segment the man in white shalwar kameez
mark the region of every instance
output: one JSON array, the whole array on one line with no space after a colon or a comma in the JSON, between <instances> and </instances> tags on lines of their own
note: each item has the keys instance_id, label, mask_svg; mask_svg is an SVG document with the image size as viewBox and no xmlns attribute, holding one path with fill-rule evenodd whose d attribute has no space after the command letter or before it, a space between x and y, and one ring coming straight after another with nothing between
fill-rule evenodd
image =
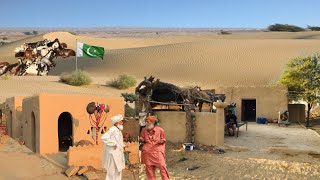
<instances>
[{"instance_id":1,"label":"man in white shalwar kameez","mask_svg":"<svg viewBox=\"0 0 320 180\"><path fill-rule=\"evenodd\" d=\"M103 168L105 168L107 172L106 179L107 180L121 180L122 176L122 170L125 169L124 149L123 136L121 131L123 130L123 121L122 123L123 118L122 115L118 115L111 118L111 122L113 125L101 138L104 144L103 156L102 163Z\"/></svg>"}]
</instances>

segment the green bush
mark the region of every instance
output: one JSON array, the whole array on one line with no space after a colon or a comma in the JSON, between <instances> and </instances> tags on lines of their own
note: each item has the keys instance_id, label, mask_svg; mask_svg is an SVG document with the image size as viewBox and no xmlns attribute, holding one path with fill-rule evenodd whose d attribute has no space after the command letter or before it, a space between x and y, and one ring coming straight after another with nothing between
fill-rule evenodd
<instances>
[{"instance_id":1,"label":"green bush","mask_svg":"<svg viewBox=\"0 0 320 180\"><path fill-rule=\"evenodd\" d=\"M26 35L33 35L32 32L22 32Z\"/></svg>"},{"instance_id":2,"label":"green bush","mask_svg":"<svg viewBox=\"0 0 320 180\"><path fill-rule=\"evenodd\" d=\"M121 96L124 97L125 101L128 102L132 103L138 100L138 95L137 95L133 93L128 94L130 93L121 93Z\"/></svg>"},{"instance_id":3,"label":"green bush","mask_svg":"<svg viewBox=\"0 0 320 180\"><path fill-rule=\"evenodd\" d=\"M88 85L92 82L92 80L87 72L79 70L78 71L74 71L70 74L71 73L62 73L60 77L60 82L62 82L71 85L75 86Z\"/></svg>"},{"instance_id":4,"label":"green bush","mask_svg":"<svg viewBox=\"0 0 320 180\"><path fill-rule=\"evenodd\" d=\"M320 27L318 26L307 26L307 28L313 31L320 31Z\"/></svg>"},{"instance_id":5,"label":"green bush","mask_svg":"<svg viewBox=\"0 0 320 180\"><path fill-rule=\"evenodd\" d=\"M137 82L136 81L133 77L129 76L130 75L122 74L124 75L120 75L118 78L106 83L108 87L109 86L114 87L120 89L126 89L130 87L135 86Z\"/></svg>"},{"instance_id":6,"label":"green bush","mask_svg":"<svg viewBox=\"0 0 320 180\"><path fill-rule=\"evenodd\" d=\"M0 46L3 45L8 44L8 42L1 42L0 40Z\"/></svg>"},{"instance_id":7,"label":"green bush","mask_svg":"<svg viewBox=\"0 0 320 180\"><path fill-rule=\"evenodd\" d=\"M221 29L220 33L217 34L224 35L228 35L233 34L231 32L222 30Z\"/></svg>"},{"instance_id":8,"label":"green bush","mask_svg":"<svg viewBox=\"0 0 320 180\"><path fill-rule=\"evenodd\" d=\"M77 33L75 32L68 32L73 35L77 35Z\"/></svg>"},{"instance_id":9,"label":"green bush","mask_svg":"<svg viewBox=\"0 0 320 180\"><path fill-rule=\"evenodd\" d=\"M30 32L22 32L26 35L38 35L40 33L37 31L34 31Z\"/></svg>"},{"instance_id":10,"label":"green bush","mask_svg":"<svg viewBox=\"0 0 320 180\"><path fill-rule=\"evenodd\" d=\"M0 79L5 80L9 80L10 78L11 77L7 74L4 75L0 77L2 78Z\"/></svg>"},{"instance_id":11,"label":"green bush","mask_svg":"<svg viewBox=\"0 0 320 180\"><path fill-rule=\"evenodd\" d=\"M269 31L277 31L292 32L296 32L305 31L305 29L304 28L292 25L284 24L273 24L275 25L270 25L268 28Z\"/></svg>"}]
</instances>

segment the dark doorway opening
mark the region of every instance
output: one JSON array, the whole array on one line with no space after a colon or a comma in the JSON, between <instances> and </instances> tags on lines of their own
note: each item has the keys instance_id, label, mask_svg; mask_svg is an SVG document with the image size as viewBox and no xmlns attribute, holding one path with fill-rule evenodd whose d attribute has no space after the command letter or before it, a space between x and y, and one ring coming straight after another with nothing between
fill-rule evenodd
<instances>
[{"instance_id":1,"label":"dark doorway opening","mask_svg":"<svg viewBox=\"0 0 320 180\"><path fill-rule=\"evenodd\" d=\"M72 117L70 113L68 112L64 112L59 116L58 121L58 133L59 147L59 151L65 152L66 151L70 148L69 147L73 145L73 134L72 121Z\"/></svg>"},{"instance_id":2,"label":"dark doorway opening","mask_svg":"<svg viewBox=\"0 0 320 180\"><path fill-rule=\"evenodd\" d=\"M33 111L31 114L31 144L33 152L36 152L36 130L35 119L35 115Z\"/></svg>"},{"instance_id":3,"label":"dark doorway opening","mask_svg":"<svg viewBox=\"0 0 320 180\"><path fill-rule=\"evenodd\" d=\"M256 121L256 100L254 99L245 99L247 100L242 100L242 115L241 117L242 121Z\"/></svg>"},{"instance_id":4,"label":"dark doorway opening","mask_svg":"<svg viewBox=\"0 0 320 180\"><path fill-rule=\"evenodd\" d=\"M11 110L9 112L9 116L7 120L6 118L6 123L8 123L7 127L7 131L9 136L12 137L12 128L13 130L12 126L13 122L12 124L13 119L12 121L13 115L11 114L13 114Z\"/></svg>"}]
</instances>

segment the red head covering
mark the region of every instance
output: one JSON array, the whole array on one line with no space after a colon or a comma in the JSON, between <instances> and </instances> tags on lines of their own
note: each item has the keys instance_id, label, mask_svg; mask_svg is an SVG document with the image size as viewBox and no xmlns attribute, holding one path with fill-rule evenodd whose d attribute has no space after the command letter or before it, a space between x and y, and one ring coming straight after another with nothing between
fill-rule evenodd
<instances>
[{"instance_id":1,"label":"red head covering","mask_svg":"<svg viewBox=\"0 0 320 180\"><path fill-rule=\"evenodd\" d=\"M148 120L152 121L150 122L155 122L156 121L156 117L154 116L149 116L145 119Z\"/></svg>"}]
</instances>

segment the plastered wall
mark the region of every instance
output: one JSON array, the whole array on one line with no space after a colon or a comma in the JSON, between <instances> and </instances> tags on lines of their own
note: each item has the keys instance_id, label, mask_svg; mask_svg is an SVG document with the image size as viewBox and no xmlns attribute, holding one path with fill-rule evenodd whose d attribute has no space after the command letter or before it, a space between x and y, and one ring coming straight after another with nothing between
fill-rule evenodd
<instances>
[{"instance_id":1,"label":"plastered wall","mask_svg":"<svg viewBox=\"0 0 320 180\"><path fill-rule=\"evenodd\" d=\"M4 112L7 118L6 125L8 135L15 139L20 138L18 137L22 136L22 103L23 97L19 96L14 96L16 97L13 97L6 99Z\"/></svg>"},{"instance_id":2,"label":"plastered wall","mask_svg":"<svg viewBox=\"0 0 320 180\"><path fill-rule=\"evenodd\" d=\"M186 134L186 114L185 112L175 111L155 111L154 114L158 116L160 128L161 126L165 131L167 141L173 142L176 143L180 143L184 141Z\"/></svg>"},{"instance_id":3,"label":"plastered wall","mask_svg":"<svg viewBox=\"0 0 320 180\"><path fill-rule=\"evenodd\" d=\"M222 145L224 137L224 115L222 112L219 116L217 113L203 112L195 112L196 119L195 122L195 142L200 144L207 145ZM178 143L184 143L185 138L186 134L186 113L177 111L158 111L154 113L159 117L160 125L165 131L167 141ZM219 109L222 111L224 109ZM222 143L221 141L222 138Z\"/></svg>"},{"instance_id":4,"label":"plastered wall","mask_svg":"<svg viewBox=\"0 0 320 180\"><path fill-rule=\"evenodd\" d=\"M123 134L125 133L129 133L131 138L133 138L137 139L139 135L140 125L139 126L139 121L135 119L130 119L127 121L125 121L124 125Z\"/></svg>"},{"instance_id":5,"label":"plastered wall","mask_svg":"<svg viewBox=\"0 0 320 180\"><path fill-rule=\"evenodd\" d=\"M226 95L225 103L230 103L234 102L237 104L236 111L236 115L240 121L242 120L242 116L241 112L242 108L242 100L252 99L256 99L256 117L264 117L270 119L278 119L278 111L282 112L289 109L288 108L287 87L279 86L263 86L259 87L220 87L216 88L216 93L222 94Z\"/></svg>"},{"instance_id":6,"label":"plastered wall","mask_svg":"<svg viewBox=\"0 0 320 180\"><path fill-rule=\"evenodd\" d=\"M35 97L30 97L23 99L22 105L23 107L22 111L23 113L22 119L23 133L22 131L23 140L28 148L34 152L39 153L40 153L40 131L41 133L40 124L40 116L39 97L37 96L33 96ZM44 131L46 130L41 130Z\"/></svg>"},{"instance_id":7,"label":"plastered wall","mask_svg":"<svg viewBox=\"0 0 320 180\"><path fill-rule=\"evenodd\" d=\"M98 131L98 138L99 144L103 127L107 130L112 126L110 119L113 116L119 114L124 114L124 103L123 98L119 97L84 96L80 95L70 95L48 94L41 94L30 98L26 98L23 103L23 112L25 120L29 123L25 126L24 124L24 135L23 137L27 145L31 150L33 140L32 137L33 127L31 121L32 117L30 113L34 112L35 116L35 131L37 152L41 154L55 153L59 151L58 134L58 120L60 115L65 112L69 113L72 117L73 131L73 143L75 144L81 140L88 140L92 142L95 142L92 135L91 126L89 119L89 115L86 111L87 104L91 102L95 102L107 104L110 106L110 112L104 115L105 120L104 126Z\"/></svg>"},{"instance_id":8,"label":"plastered wall","mask_svg":"<svg viewBox=\"0 0 320 180\"><path fill-rule=\"evenodd\" d=\"M224 136L224 133L220 134L217 135L217 115L216 113L204 112L196 112L195 115L196 115L196 119L195 124L196 124L195 129L195 142L199 144L208 145L216 145L218 136ZM223 121L225 120L221 119L219 120Z\"/></svg>"}]
</instances>

